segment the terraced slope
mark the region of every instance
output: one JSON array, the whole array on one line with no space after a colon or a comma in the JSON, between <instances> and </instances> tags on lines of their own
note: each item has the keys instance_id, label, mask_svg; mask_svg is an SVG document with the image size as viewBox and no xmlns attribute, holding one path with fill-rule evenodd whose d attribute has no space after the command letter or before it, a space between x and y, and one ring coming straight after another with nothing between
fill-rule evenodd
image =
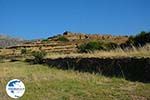
<instances>
[{"instance_id":1,"label":"terraced slope","mask_svg":"<svg viewBox=\"0 0 150 100\"><path fill-rule=\"evenodd\" d=\"M96 40L106 42L113 42L119 44L126 42L128 39L128 37L122 36L118 36L104 35L92 34L94 35L89 34L88 36L88 34L74 33L68 32L64 32L63 35L59 35L52 37L47 38L49 39L43 40L39 40L32 42L27 42L21 45L13 46L9 47L8 49L25 48L32 49L36 50L34 49L39 49L39 48L44 50L48 52L52 52L67 53L72 53L77 52L77 47L81 44L86 43L90 41ZM69 41L63 41L58 39L61 37L62 37L68 40Z\"/></svg>"}]
</instances>

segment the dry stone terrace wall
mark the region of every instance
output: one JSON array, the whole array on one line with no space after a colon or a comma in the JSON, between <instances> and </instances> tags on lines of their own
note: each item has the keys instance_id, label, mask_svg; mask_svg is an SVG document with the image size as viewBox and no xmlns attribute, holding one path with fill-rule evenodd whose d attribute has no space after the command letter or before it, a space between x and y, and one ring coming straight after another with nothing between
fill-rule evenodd
<instances>
[{"instance_id":1,"label":"dry stone terrace wall","mask_svg":"<svg viewBox=\"0 0 150 100\"><path fill-rule=\"evenodd\" d=\"M25 44L13 46L8 47L8 49L20 49L25 48L30 49L37 48L37 49L42 47L42 49L48 51L46 52L50 52L71 53L77 52L77 47L82 44L85 43L87 43L92 40L112 41L118 44L123 42L123 43L128 40L128 37L118 36L105 35L93 34L88 34L76 33L66 32L62 35L59 35L46 40L46 41L39 40L27 42L23 43ZM60 41L58 40L59 36L63 36L67 38L68 39L70 40L66 42Z\"/></svg>"},{"instance_id":2,"label":"dry stone terrace wall","mask_svg":"<svg viewBox=\"0 0 150 100\"><path fill-rule=\"evenodd\" d=\"M62 69L71 69L83 72L88 72L93 73L93 72L102 74L103 75L111 77L115 76L118 77L123 77L128 80L134 81L149 82L150 82L150 58L60 58L56 59L46 59L45 58L44 63L50 65L48 66L53 66Z\"/></svg>"},{"instance_id":3,"label":"dry stone terrace wall","mask_svg":"<svg viewBox=\"0 0 150 100\"><path fill-rule=\"evenodd\" d=\"M70 40L72 41L75 40L83 40L81 39L87 40L85 39L89 40L87 39L94 40L92 39L97 40L111 40L115 42L116 40L116 43L123 43L127 41L128 39L128 37L124 36L113 36L108 34L108 35L93 34L89 34L79 33L68 32L64 32L63 35L64 36Z\"/></svg>"}]
</instances>

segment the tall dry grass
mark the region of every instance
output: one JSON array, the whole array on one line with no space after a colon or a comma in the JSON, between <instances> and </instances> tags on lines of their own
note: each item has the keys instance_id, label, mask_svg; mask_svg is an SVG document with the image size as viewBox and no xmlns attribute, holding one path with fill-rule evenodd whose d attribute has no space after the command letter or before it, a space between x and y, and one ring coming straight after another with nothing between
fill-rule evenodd
<instances>
[{"instance_id":1,"label":"tall dry grass","mask_svg":"<svg viewBox=\"0 0 150 100\"><path fill-rule=\"evenodd\" d=\"M133 46L132 48L125 49L117 48L113 50L108 51L100 50L102 51L97 51L86 53L72 53L68 54L60 53L53 53L49 52L46 57L47 58L53 58L51 59L60 58L70 57L74 58L78 57L83 58L89 58L93 57L97 58L108 57L150 57L150 44L148 44L142 47L137 48ZM1 49L0 52L0 56L4 56L15 55L13 54L17 55L20 55L20 51L22 50L13 50L5 49ZM30 59L30 56L29 57Z\"/></svg>"},{"instance_id":2,"label":"tall dry grass","mask_svg":"<svg viewBox=\"0 0 150 100\"><path fill-rule=\"evenodd\" d=\"M26 90L24 96L18 99L21 100L101 100L112 100L149 100L150 98L150 85L149 83L145 84L146 83L132 82L128 81L121 78L116 78L114 77L110 78L97 74L83 73L71 70L62 70L42 65L31 65L27 63L21 62L3 62L5 63L0 63L0 100L11 100L13 99L9 97L6 92L5 87L8 81L15 78L16 79L20 79L25 84ZM135 99L135 97L139 98Z\"/></svg>"},{"instance_id":3,"label":"tall dry grass","mask_svg":"<svg viewBox=\"0 0 150 100\"><path fill-rule=\"evenodd\" d=\"M58 53L49 53L46 58L61 58L70 57L74 58L78 57L85 58L89 58L93 57L97 58L108 57L150 57L150 44L148 44L142 47L137 48L133 46L134 47L126 49L118 48L117 48L113 50L108 51L104 51L100 50L102 51L97 51L86 53L72 53L68 54Z\"/></svg>"}]
</instances>

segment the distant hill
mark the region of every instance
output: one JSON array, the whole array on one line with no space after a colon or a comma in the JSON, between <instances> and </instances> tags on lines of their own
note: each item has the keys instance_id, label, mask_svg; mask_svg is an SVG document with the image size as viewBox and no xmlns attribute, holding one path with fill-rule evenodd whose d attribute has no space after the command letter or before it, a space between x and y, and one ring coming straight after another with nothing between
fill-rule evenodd
<instances>
[{"instance_id":1,"label":"distant hill","mask_svg":"<svg viewBox=\"0 0 150 100\"><path fill-rule=\"evenodd\" d=\"M9 36L4 35L0 35L0 48L3 48L11 46L20 45L24 43L24 40L19 38L13 38Z\"/></svg>"}]
</instances>

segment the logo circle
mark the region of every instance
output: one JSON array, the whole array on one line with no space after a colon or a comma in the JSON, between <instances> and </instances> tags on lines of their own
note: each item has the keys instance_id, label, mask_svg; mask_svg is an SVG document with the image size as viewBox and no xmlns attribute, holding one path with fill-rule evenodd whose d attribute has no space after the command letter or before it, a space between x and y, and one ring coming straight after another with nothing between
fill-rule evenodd
<instances>
[{"instance_id":1,"label":"logo circle","mask_svg":"<svg viewBox=\"0 0 150 100\"><path fill-rule=\"evenodd\" d=\"M17 79L12 79L14 80L10 80L7 84L6 87L6 91L8 95L12 98L18 98L22 97L25 91L25 85L24 84L21 80Z\"/></svg>"}]
</instances>

